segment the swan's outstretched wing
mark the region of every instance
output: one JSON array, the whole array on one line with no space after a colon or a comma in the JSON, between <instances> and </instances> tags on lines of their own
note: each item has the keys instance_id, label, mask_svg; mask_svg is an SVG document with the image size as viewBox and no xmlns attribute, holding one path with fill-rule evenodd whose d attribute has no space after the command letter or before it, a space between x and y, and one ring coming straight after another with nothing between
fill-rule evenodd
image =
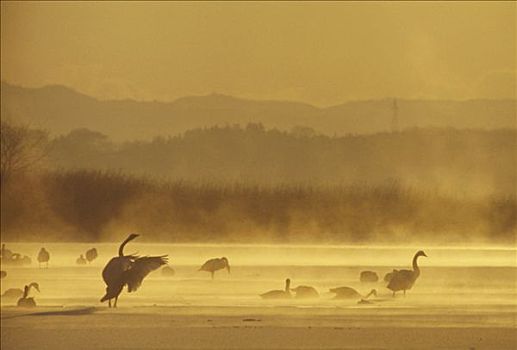
<instances>
[{"instance_id":1,"label":"swan's outstretched wing","mask_svg":"<svg viewBox=\"0 0 517 350\"><path fill-rule=\"evenodd\" d=\"M128 287L128 293L137 290L140 285L145 277L151 272L157 269L161 266L167 264L167 257L165 254L164 256L150 257L145 257L137 258L133 263L130 269L124 272L124 279Z\"/></svg>"}]
</instances>

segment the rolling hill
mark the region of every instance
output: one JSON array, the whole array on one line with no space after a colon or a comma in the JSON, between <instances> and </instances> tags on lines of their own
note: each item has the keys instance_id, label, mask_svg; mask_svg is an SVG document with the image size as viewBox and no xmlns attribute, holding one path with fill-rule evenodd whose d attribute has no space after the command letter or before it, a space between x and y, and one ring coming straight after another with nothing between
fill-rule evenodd
<instances>
[{"instance_id":1,"label":"rolling hill","mask_svg":"<svg viewBox=\"0 0 517 350\"><path fill-rule=\"evenodd\" d=\"M243 99L219 94L183 97L171 102L123 100L101 100L85 95L63 86L55 85L38 88L25 88L1 82L1 114L2 118L30 123L34 127L43 128L54 134L63 134L77 128L87 128L99 131L117 141L151 138L158 135L175 135L190 129L208 126L256 123L261 122L265 127L288 130L296 126L310 127L321 133L330 135L369 134L390 130L393 116L393 99L346 102L339 105L322 108L303 103L284 101L263 101ZM440 127L492 129L516 127L516 100L478 100L456 101L424 100L397 100L399 128L404 129L414 127Z\"/></svg>"}]
</instances>

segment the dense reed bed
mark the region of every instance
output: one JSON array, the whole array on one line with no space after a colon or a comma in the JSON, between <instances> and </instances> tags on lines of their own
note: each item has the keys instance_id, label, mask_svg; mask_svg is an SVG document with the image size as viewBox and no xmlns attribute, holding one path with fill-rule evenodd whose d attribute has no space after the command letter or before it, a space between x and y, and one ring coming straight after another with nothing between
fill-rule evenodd
<instances>
[{"instance_id":1,"label":"dense reed bed","mask_svg":"<svg viewBox=\"0 0 517 350\"><path fill-rule=\"evenodd\" d=\"M134 231L144 233L147 240L178 242L265 242L306 243L313 242L352 243L371 242L402 243L414 240L440 242L513 242L515 238L517 205L516 196L467 196L406 187L395 181L376 186L361 184L346 186L299 184L260 185L241 183L162 181L115 172L94 170L39 171L17 177L2 192L1 220L3 240L48 240L83 241L110 240L121 232Z\"/></svg>"}]
</instances>

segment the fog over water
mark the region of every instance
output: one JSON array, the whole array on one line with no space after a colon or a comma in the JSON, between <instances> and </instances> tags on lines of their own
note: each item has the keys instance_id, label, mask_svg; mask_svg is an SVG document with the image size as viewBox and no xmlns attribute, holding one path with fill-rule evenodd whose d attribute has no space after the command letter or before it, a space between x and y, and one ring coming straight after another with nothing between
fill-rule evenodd
<instances>
[{"instance_id":1,"label":"fog over water","mask_svg":"<svg viewBox=\"0 0 517 350\"><path fill-rule=\"evenodd\" d=\"M1 1L0 142L0 271L0 348L41 350L142 349L211 350L462 349L517 350L517 213L516 44L517 2L162 2Z\"/></svg>"},{"instance_id":2,"label":"fog over water","mask_svg":"<svg viewBox=\"0 0 517 350\"><path fill-rule=\"evenodd\" d=\"M326 313L338 312L344 308L349 309L366 308L388 313L418 313L431 307L442 316L452 313L458 317L475 311L485 316L476 323L489 325L500 324L508 326L515 325L515 313L517 306L517 249L512 247L415 247L387 246L331 246L188 244L159 244L134 242L126 247L126 253L136 252L142 255L169 254L169 265L175 269L175 275L167 278L159 270L150 274L136 293L122 292L118 307L170 306L217 307L240 307L267 313L269 309L297 312L310 308ZM41 293L32 293L40 306L99 306L105 288L101 275L102 269L108 260L117 254L118 244L78 243L71 244L7 243L9 249L33 257L33 263L27 267L2 266L9 276L2 280L2 292L9 288L20 288L33 281L40 284ZM415 252L423 248L429 257L419 259L421 275L405 298L402 293L393 299L383 281L383 276L394 268L411 268L411 260ZM284 289L284 278L291 278L292 286L307 285L315 287L321 295L318 299L274 301L261 300L259 294L272 289ZM364 295L374 288L379 292L371 305L357 305L358 300L334 300L328 289L348 285ZM208 273L196 271L203 262L210 258L227 256L231 266L231 275L224 270L216 272L213 282ZM89 265L79 267L75 262L78 256L95 245L100 256ZM51 253L49 268L38 268L35 257L42 245ZM358 276L363 269L378 272L379 282L361 283ZM2 298L2 306L14 305L16 301ZM426 317L426 322L432 322L433 318ZM498 317L490 318L495 312Z\"/></svg>"}]
</instances>

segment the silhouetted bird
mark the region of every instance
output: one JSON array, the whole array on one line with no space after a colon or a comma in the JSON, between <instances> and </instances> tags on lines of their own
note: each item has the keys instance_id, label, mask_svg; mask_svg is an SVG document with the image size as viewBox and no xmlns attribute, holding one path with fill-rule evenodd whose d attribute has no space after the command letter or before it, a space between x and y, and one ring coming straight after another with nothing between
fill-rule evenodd
<instances>
[{"instance_id":1,"label":"silhouetted bird","mask_svg":"<svg viewBox=\"0 0 517 350\"><path fill-rule=\"evenodd\" d=\"M291 295L290 288L290 280L289 278L285 280L285 290L272 290L265 293L259 295L264 299L288 299L292 297Z\"/></svg>"},{"instance_id":2,"label":"silhouetted bird","mask_svg":"<svg viewBox=\"0 0 517 350\"><path fill-rule=\"evenodd\" d=\"M48 262L50 258L50 254L49 253L45 248L41 248L38 254L37 261L38 259L39 266L41 269L41 264L44 263L46 263L46 267L48 268Z\"/></svg>"},{"instance_id":3,"label":"silhouetted bird","mask_svg":"<svg viewBox=\"0 0 517 350\"><path fill-rule=\"evenodd\" d=\"M7 289L2 295L2 298L11 299L17 299L22 297L25 291L19 288L9 288L11 289ZM39 291L39 287L38 283L32 282L29 286L29 287L33 287L37 290Z\"/></svg>"},{"instance_id":4,"label":"silhouetted bird","mask_svg":"<svg viewBox=\"0 0 517 350\"><path fill-rule=\"evenodd\" d=\"M30 265L32 262L30 257L26 256L22 256L21 254L17 253L13 253L10 258L11 259L2 259L2 264L20 266L26 265Z\"/></svg>"},{"instance_id":5,"label":"silhouetted bird","mask_svg":"<svg viewBox=\"0 0 517 350\"><path fill-rule=\"evenodd\" d=\"M229 274L230 272L230 268L228 259L225 257L221 257L223 258L217 258L211 259L207 261L200 267L198 271L203 271L210 272L211 274L211 278L214 279L214 275L215 271L216 271L226 268Z\"/></svg>"},{"instance_id":6,"label":"silhouetted bird","mask_svg":"<svg viewBox=\"0 0 517 350\"><path fill-rule=\"evenodd\" d=\"M372 271L362 271L360 274L360 281L363 282L376 282L380 279L379 278L376 272Z\"/></svg>"},{"instance_id":7,"label":"silhouetted bird","mask_svg":"<svg viewBox=\"0 0 517 350\"><path fill-rule=\"evenodd\" d=\"M31 264L31 260L30 258L26 256L22 256L21 254L15 253L5 247L5 244L2 244L0 252L0 261L2 264L9 265L22 265Z\"/></svg>"},{"instance_id":8,"label":"silhouetted bird","mask_svg":"<svg viewBox=\"0 0 517 350\"><path fill-rule=\"evenodd\" d=\"M296 293L295 298L299 299L304 298L316 298L320 297L318 291L313 287L300 285L302 286L298 286L295 288L291 288L291 292L292 291Z\"/></svg>"},{"instance_id":9,"label":"silhouetted bird","mask_svg":"<svg viewBox=\"0 0 517 350\"><path fill-rule=\"evenodd\" d=\"M25 286L24 289L23 295L19 300L18 299L17 306L22 307L35 307L36 303L33 297L28 297L31 287L33 287L39 292L40 292L38 283L32 283L30 284Z\"/></svg>"},{"instance_id":10,"label":"silhouetted bird","mask_svg":"<svg viewBox=\"0 0 517 350\"><path fill-rule=\"evenodd\" d=\"M420 256L428 257L427 256L424 251L418 251L415 255L412 261L413 270L394 270L392 275L389 281L387 288L393 291L393 297L397 291L403 290L405 295L407 290L411 289L416 280L420 274L420 270L417 261Z\"/></svg>"},{"instance_id":11,"label":"silhouetted bird","mask_svg":"<svg viewBox=\"0 0 517 350\"><path fill-rule=\"evenodd\" d=\"M1 258L3 259L7 259L7 260L11 259L12 253L13 255L12 251L6 248L5 249L5 244L2 244L1 249Z\"/></svg>"},{"instance_id":12,"label":"silhouetted bird","mask_svg":"<svg viewBox=\"0 0 517 350\"><path fill-rule=\"evenodd\" d=\"M130 234L126 240L119 247L118 256L111 259L102 271L102 276L107 286L105 294L100 301L103 302L109 300L109 307L111 307L111 300L115 298L114 307L117 307L118 298L124 286L128 285L128 292L136 291L141 284L144 278L152 271L167 263L167 255L151 257L139 257L135 255L129 255L125 256L123 252L125 245L140 235L135 234Z\"/></svg>"},{"instance_id":13,"label":"silhouetted bird","mask_svg":"<svg viewBox=\"0 0 517 350\"><path fill-rule=\"evenodd\" d=\"M79 258L76 259L76 264L81 265L85 265L87 264L87 260L84 257L82 253Z\"/></svg>"},{"instance_id":14,"label":"silhouetted bird","mask_svg":"<svg viewBox=\"0 0 517 350\"><path fill-rule=\"evenodd\" d=\"M96 248L92 248L86 251L86 260L90 263L95 259L97 258L98 254L98 253Z\"/></svg>"},{"instance_id":15,"label":"silhouetted bird","mask_svg":"<svg viewBox=\"0 0 517 350\"><path fill-rule=\"evenodd\" d=\"M362 299L366 299L372 295L377 296L377 291L373 288L368 294L364 296L362 295L354 289L349 287L337 287L339 288L335 288L329 289L329 291L336 294L337 295L333 298L336 299L355 299L359 298Z\"/></svg>"}]
</instances>

